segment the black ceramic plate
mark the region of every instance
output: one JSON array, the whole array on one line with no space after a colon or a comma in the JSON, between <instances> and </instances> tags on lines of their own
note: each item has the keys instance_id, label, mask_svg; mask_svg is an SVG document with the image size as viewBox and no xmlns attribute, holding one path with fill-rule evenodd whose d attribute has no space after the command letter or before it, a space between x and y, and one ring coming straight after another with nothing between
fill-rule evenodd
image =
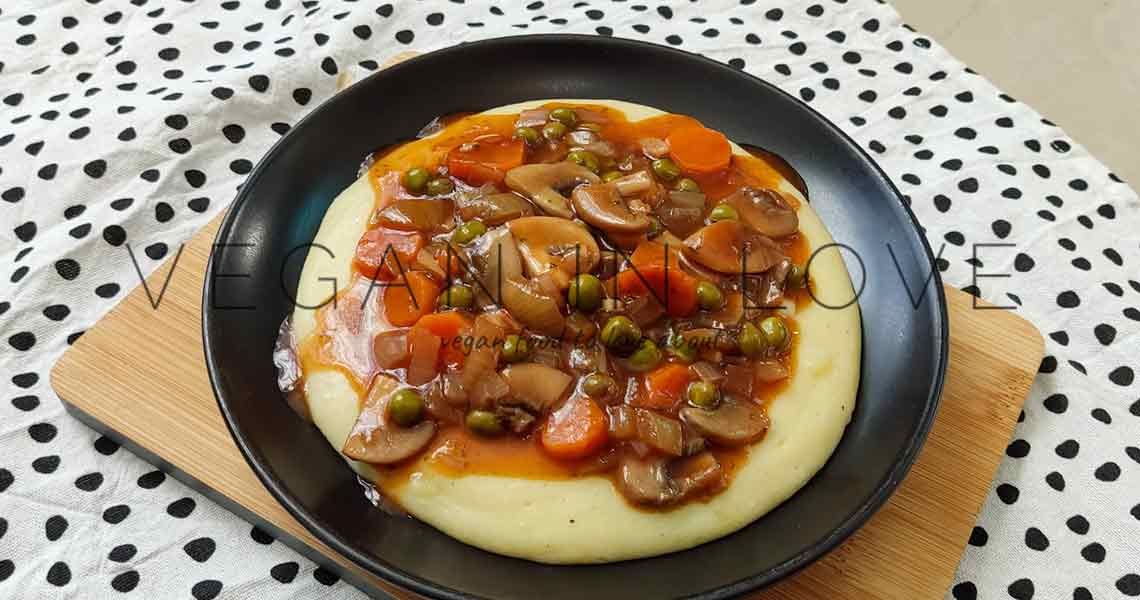
<instances>
[{"instance_id":1,"label":"black ceramic plate","mask_svg":"<svg viewBox=\"0 0 1140 600\"><path fill-rule=\"evenodd\" d=\"M380 577L433 597L543 598L726 597L763 586L810 563L851 534L888 498L913 462L935 416L946 364L948 339L945 301L931 252L900 195L870 158L824 117L770 85L730 67L677 50L625 40L578 36L528 36L469 43L421 56L374 74L317 108L273 147L249 178L220 229L210 265L203 302L203 331L208 368L221 409L241 451L272 494L322 541ZM735 140L764 147L787 159L806 180L812 203L837 240L852 249L846 256L862 309L864 354L857 410L835 454L814 479L787 502L741 531L693 549L659 557L595 566L548 566L496 555L465 545L416 520L389 516L371 505L339 455L313 426L296 417L277 391L271 353L278 326L288 312L306 250L290 252L311 240L332 198L353 181L361 158L377 147L411 137L434 116L544 98L602 98L628 100L695 117ZM913 308L906 284L914 296L924 292L920 306Z\"/></svg>"}]
</instances>

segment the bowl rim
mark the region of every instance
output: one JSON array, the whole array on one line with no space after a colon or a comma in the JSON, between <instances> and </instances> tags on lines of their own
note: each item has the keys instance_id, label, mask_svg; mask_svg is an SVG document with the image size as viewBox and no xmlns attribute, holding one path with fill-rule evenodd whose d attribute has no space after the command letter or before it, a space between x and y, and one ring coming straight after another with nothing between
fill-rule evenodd
<instances>
[{"instance_id":1,"label":"bowl rim","mask_svg":"<svg viewBox=\"0 0 1140 600\"><path fill-rule=\"evenodd\" d=\"M678 59L698 61L711 70L725 70L752 79L754 83L791 100L810 116L855 150L892 194L907 216L931 267L931 281L935 287L933 301L937 306L937 329L932 337L939 350L934 375L918 426L906 440L903 452L897 456L891 469L876 485L872 494L828 535L818 540L804 551L762 572L688 596L693 599L710 600L733 597L759 589L795 573L831 551L865 524L885 503L912 467L931 429L941 401L949 358L949 319L945 293L932 249L914 213L892 181L870 155L843 130L812 107L764 79L699 54L639 40L584 34L531 34L498 37L466 42L424 53L376 71L364 79L386 72L415 68L422 60L461 53L472 47L573 42L617 50L646 50L675 55ZM212 347L216 341L210 332L215 252L210 252L202 292L201 330L206 365L211 387L227 428L248 465L278 503L320 541L365 570L387 582L431 598L458 600L480 597L445 586L405 571L351 545L303 508L298 500L263 464L263 457L244 435L224 397L220 372ZM276 158L291 134L308 126L330 111L334 99L363 94L363 86L354 84L327 99L302 118L266 152L229 206L215 236L215 244L228 238L240 212L268 165Z\"/></svg>"}]
</instances>

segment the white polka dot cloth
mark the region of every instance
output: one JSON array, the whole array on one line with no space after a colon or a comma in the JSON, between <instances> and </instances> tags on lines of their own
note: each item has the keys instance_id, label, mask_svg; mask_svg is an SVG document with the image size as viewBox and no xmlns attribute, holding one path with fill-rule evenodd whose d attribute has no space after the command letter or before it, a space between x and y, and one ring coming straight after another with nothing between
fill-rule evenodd
<instances>
[{"instance_id":1,"label":"white polka dot cloth","mask_svg":"<svg viewBox=\"0 0 1140 600\"><path fill-rule=\"evenodd\" d=\"M1135 193L1053 124L965 67L928 38L907 28L891 7L868 0L669 2L588 0L577 2L379 2L375 0L93 0L81 2L5 0L0 10L0 597L322 598L360 596L352 587L67 416L49 386L48 371L67 346L139 283L127 246L147 273L228 204L255 161L303 115L334 93L340 73L358 77L402 51L424 52L475 39L526 33L571 32L630 37L701 53L773 82L829 117L869 151L905 194L929 237L945 281L1017 310L1047 336L1047 355L946 598L1112 598L1140 596L1140 385L1135 381L1140 327L1140 204ZM972 281L974 266L1011 277Z\"/></svg>"}]
</instances>

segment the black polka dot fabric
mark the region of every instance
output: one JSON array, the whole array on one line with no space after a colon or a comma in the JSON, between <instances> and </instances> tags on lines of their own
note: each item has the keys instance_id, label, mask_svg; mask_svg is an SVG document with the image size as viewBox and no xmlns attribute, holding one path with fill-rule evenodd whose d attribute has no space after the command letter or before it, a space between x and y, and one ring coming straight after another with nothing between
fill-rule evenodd
<instances>
[{"instance_id":1,"label":"black polka dot fabric","mask_svg":"<svg viewBox=\"0 0 1140 600\"><path fill-rule=\"evenodd\" d=\"M931 39L905 26L891 7L872 0L793 0L510 2L393 2L342 0L185 0L181 2L88 0L40 9L26 2L0 5L0 597L358 597L355 589L67 416L47 381L50 368L64 350L139 283L131 256L147 274L228 204L256 161L307 112L335 93L339 79L357 80L403 51L423 52L487 37L531 33L570 32L633 38L700 53L772 82L836 122L888 172L925 228L944 280L1035 322L1046 338L1046 355L967 547L947 598L1116 598L1140 596L1140 397L1136 343L1140 336L1140 202L1133 191L1055 125L950 56Z\"/></svg>"}]
</instances>

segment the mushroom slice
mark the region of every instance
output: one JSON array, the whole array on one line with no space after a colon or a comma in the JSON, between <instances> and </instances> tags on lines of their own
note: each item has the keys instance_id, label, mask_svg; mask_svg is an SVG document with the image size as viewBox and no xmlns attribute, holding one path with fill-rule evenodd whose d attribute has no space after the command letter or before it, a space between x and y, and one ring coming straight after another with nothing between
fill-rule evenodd
<instances>
[{"instance_id":1,"label":"mushroom slice","mask_svg":"<svg viewBox=\"0 0 1140 600\"><path fill-rule=\"evenodd\" d=\"M389 420L386 414L388 403L395 388L391 380L379 376L370 389L365 405L342 449L342 453L352 459L372 464L383 465L396 463L411 457L428 445L436 431L435 421L427 420L408 428L402 427Z\"/></svg>"},{"instance_id":2,"label":"mushroom slice","mask_svg":"<svg viewBox=\"0 0 1140 600\"><path fill-rule=\"evenodd\" d=\"M726 446L738 446L750 443L760 438L769 429L770 421L767 415L760 406L753 402L744 400L738 400L730 396L725 396L719 406L714 411L691 406L681 409L680 414L681 419L700 434L715 443Z\"/></svg>"},{"instance_id":3,"label":"mushroom slice","mask_svg":"<svg viewBox=\"0 0 1140 600\"><path fill-rule=\"evenodd\" d=\"M620 234L635 234L647 232L652 226L652 220L646 215L632 212L623 201L617 187L611 184L591 184L577 187L572 194L572 200L575 211L582 220L605 231Z\"/></svg>"},{"instance_id":4,"label":"mushroom slice","mask_svg":"<svg viewBox=\"0 0 1140 600\"><path fill-rule=\"evenodd\" d=\"M625 497L634 503L648 505L663 505L672 501L676 496L676 492L669 477L666 458L660 456L641 458L632 452L622 453L618 469L618 482L619 488Z\"/></svg>"},{"instance_id":5,"label":"mushroom slice","mask_svg":"<svg viewBox=\"0 0 1140 600\"><path fill-rule=\"evenodd\" d=\"M519 363L507 367L500 372L509 387L511 397L537 414L542 414L556 405L572 382L574 378L562 371L540 363Z\"/></svg>"},{"instance_id":6,"label":"mushroom slice","mask_svg":"<svg viewBox=\"0 0 1140 600\"><path fill-rule=\"evenodd\" d=\"M674 461L669 465L668 471L679 499L684 498L696 493L706 490L722 483L724 470L713 454L707 451L703 451L692 456Z\"/></svg>"},{"instance_id":7,"label":"mushroom slice","mask_svg":"<svg viewBox=\"0 0 1140 600\"><path fill-rule=\"evenodd\" d=\"M510 222L508 226L517 243L528 278L534 278L558 266L569 275L591 272L599 262L601 254L595 239L585 227L570 220L546 216L535 216L521 218ZM569 281L569 277L559 277L558 281Z\"/></svg>"},{"instance_id":8,"label":"mushroom slice","mask_svg":"<svg viewBox=\"0 0 1140 600\"><path fill-rule=\"evenodd\" d=\"M601 179L586 168L571 162L525 164L514 168L506 172L505 183L509 188L524 195L534 202L536 206L547 214L568 219L573 216L566 198L559 192L584 183L598 183Z\"/></svg>"},{"instance_id":9,"label":"mushroom slice","mask_svg":"<svg viewBox=\"0 0 1140 600\"><path fill-rule=\"evenodd\" d=\"M745 224L730 220L724 220L708 225L689 236L684 243L684 255L692 260L720 273L759 273L767 270L785 258L782 250L774 241Z\"/></svg>"},{"instance_id":10,"label":"mushroom slice","mask_svg":"<svg viewBox=\"0 0 1140 600\"><path fill-rule=\"evenodd\" d=\"M798 214L784 200L778 192L765 188L755 188L745 186L723 199L722 202L733 207L743 220L762 234L772 237L783 237L796 232L798 228Z\"/></svg>"}]
</instances>

